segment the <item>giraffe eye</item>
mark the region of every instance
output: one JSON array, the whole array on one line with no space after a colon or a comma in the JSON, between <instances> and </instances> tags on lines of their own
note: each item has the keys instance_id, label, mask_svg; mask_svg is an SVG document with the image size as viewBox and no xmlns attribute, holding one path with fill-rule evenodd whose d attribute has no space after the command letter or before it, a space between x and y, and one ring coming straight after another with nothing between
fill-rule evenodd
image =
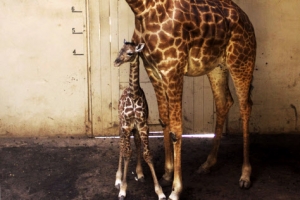
<instances>
[{"instance_id":1,"label":"giraffe eye","mask_svg":"<svg viewBox=\"0 0 300 200\"><path fill-rule=\"evenodd\" d=\"M127 55L129 56L133 56L133 53L132 52L128 52Z\"/></svg>"}]
</instances>

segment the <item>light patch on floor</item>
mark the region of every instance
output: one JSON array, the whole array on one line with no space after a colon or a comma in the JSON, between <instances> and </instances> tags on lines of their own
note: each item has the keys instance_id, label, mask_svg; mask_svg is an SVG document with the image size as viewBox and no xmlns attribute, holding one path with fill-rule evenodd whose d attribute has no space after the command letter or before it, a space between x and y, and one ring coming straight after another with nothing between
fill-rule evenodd
<instances>
[{"instance_id":1,"label":"light patch on floor","mask_svg":"<svg viewBox=\"0 0 300 200\"><path fill-rule=\"evenodd\" d=\"M216 135L212 133L207 133L209 134L183 134L182 137L185 138L212 138ZM150 138L162 138L164 137L162 132L150 132L149 137ZM95 137L96 139L113 138L121 138L118 136L98 136L100 137ZM133 138L133 136L130 137Z\"/></svg>"}]
</instances>

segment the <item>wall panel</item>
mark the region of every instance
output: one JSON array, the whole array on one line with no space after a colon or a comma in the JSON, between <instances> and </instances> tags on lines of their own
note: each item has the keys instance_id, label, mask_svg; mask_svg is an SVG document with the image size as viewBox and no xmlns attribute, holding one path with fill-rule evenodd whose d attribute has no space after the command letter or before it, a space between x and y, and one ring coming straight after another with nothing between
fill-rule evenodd
<instances>
[{"instance_id":1,"label":"wall panel","mask_svg":"<svg viewBox=\"0 0 300 200\"><path fill-rule=\"evenodd\" d=\"M0 51L1 62L0 85L0 136L32 136L85 134L85 125L87 112L87 71L86 64L85 3L79 0L59 1L44 1L40 0L28 1L14 0L16 1L3 0L0 4L1 9L0 16L1 20L0 27L0 36L1 40ZM71 12L72 5L81 12L77 13ZM80 32L83 34L72 34L72 27L76 32ZM74 55L74 49L77 54L84 54L82 55Z\"/></svg>"}]
</instances>

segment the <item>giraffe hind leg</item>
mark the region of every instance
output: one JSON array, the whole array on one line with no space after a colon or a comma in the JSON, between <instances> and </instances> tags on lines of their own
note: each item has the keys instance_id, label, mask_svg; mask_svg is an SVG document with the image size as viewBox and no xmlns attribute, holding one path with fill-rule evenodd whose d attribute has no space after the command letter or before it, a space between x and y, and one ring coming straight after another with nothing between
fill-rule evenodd
<instances>
[{"instance_id":1,"label":"giraffe hind leg","mask_svg":"<svg viewBox=\"0 0 300 200\"><path fill-rule=\"evenodd\" d=\"M153 163L152 155L150 151L149 144L149 129L147 125L144 126L144 127L139 130L140 136L141 134L141 138L143 145L143 157L145 161L148 165L150 169L152 176L154 184L154 188L159 200L163 200L167 198L163 192L162 188L159 183L156 175Z\"/></svg>"},{"instance_id":2,"label":"giraffe hind leg","mask_svg":"<svg viewBox=\"0 0 300 200\"><path fill-rule=\"evenodd\" d=\"M240 107L240 112L242 121L243 137L243 157L242 174L240 178L239 183L241 188L249 188L251 184L250 178L252 169L251 166L249 159L249 120L252 107L252 104L250 99L249 92L245 92L245 89L235 87L238 95ZM250 87L250 82L248 86ZM247 99L246 95L247 96L249 97Z\"/></svg>"},{"instance_id":3,"label":"giraffe hind leg","mask_svg":"<svg viewBox=\"0 0 300 200\"><path fill-rule=\"evenodd\" d=\"M116 173L115 187L119 190L120 190L120 186L122 181L122 158L123 160L122 155L120 151L118 166L118 169Z\"/></svg>"},{"instance_id":4,"label":"giraffe hind leg","mask_svg":"<svg viewBox=\"0 0 300 200\"><path fill-rule=\"evenodd\" d=\"M127 177L128 167L132 151L130 145L130 135L131 131L129 127L122 127L122 131L120 143L120 157L118 171L120 170L120 172L117 172L117 175L119 175L121 171L122 165L122 161L124 161L124 163L123 174L121 174L122 178L121 181L117 187L118 189L119 187L119 196L118 194L119 200L126 198L127 182Z\"/></svg>"},{"instance_id":5,"label":"giraffe hind leg","mask_svg":"<svg viewBox=\"0 0 300 200\"><path fill-rule=\"evenodd\" d=\"M120 130L119 148L119 153L118 168L116 173L115 186L118 190L120 190L120 186L122 182L122 174L123 176L122 171L123 157L124 141L125 143L124 138L125 137L123 137L121 129Z\"/></svg>"},{"instance_id":6,"label":"giraffe hind leg","mask_svg":"<svg viewBox=\"0 0 300 200\"><path fill-rule=\"evenodd\" d=\"M216 119L215 135L213 141L213 146L211 151L207 158L206 162L201 165L197 171L197 173L206 173L210 172L211 167L215 165L217 161L217 156L221 138L226 117L229 110L233 103L233 101L228 85L228 69L225 68L221 66L219 66L209 73L208 76L211 86L213 93L214 98L216 107L216 115L217 121Z\"/></svg>"},{"instance_id":7,"label":"giraffe hind leg","mask_svg":"<svg viewBox=\"0 0 300 200\"><path fill-rule=\"evenodd\" d=\"M239 184L241 188L248 188L252 185L251 184L250 178L252 169L251 166L249 159L249 120L252 107L252 102L250 98L249 93L251 81L248 82L246 87L241 87L237 86L239 84L237 80L234 80L236 87L237 94L239 101L240 109L240 113L242 121L243 137L243 157L242 174L239 181Z\"/></svg>"},{"instance_id":8,"label":"giraffe hind leg","mask_svg":"<svg viewBox=\"0 0 300 200\"><path fill-rule=\"evenodd\" d=\"M239 101L240 113L242 121L243 137L243 157L242 174L239 181L240 188L248 188L252 185L250 179L252 168L251 170L251 165L249 159L249 123L250 115L252 107L252 102L250 96L251 84L253 75L253 71L255 60L255 50L253 54L249 54L246 59L242 61L239 65L235 64L235 63L229 66L230 73L235 87L237 96Z\"/></svg>"}]
</instances>

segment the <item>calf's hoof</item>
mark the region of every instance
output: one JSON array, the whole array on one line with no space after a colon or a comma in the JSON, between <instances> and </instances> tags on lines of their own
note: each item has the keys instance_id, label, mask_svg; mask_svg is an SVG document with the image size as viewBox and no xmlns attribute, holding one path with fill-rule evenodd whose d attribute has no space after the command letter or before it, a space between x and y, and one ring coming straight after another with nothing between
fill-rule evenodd
<instances>
[{"instance_id":1,"label":"calf's hoof","mask_svg":"<svg viewBox=\"0 0 300 200\"><path fill-rule=\"evenodd\" d=\"M239 184L240 188L245 188L246 189L250 188L251 184L250 180L246 180L240 179Z\"/></svg>"},{"instance_id":2,"label":"calf's hoof","mask_svg":"<svg viewBox=\"0 0 300 200\"><path fill-rule=\"evenodd\" d=\"M144 177L138 178L136 176L136 180L139 182L145 183L143 182L145 182L145 178Z\"/></svg>"},{"instance_id":3,"label":"calf's hoof","mask_svg":"<svg viewBox=\"0 0 300 200\"><path fill-rule=\"evenodd\" d=\"M120 200L125 200L125 197L124 196L120 196L119 199Z\"/></svg>"},{"instance_id":4,"label":"calf's hoof","mask_svg":"<svg viewBox=\"0 0 300 200\"><path fill-rule=\"evenodd\" d=\"M200 166L196 172L198 174L209 174L210 173L210 169L209 168L205 168L202 166Z\"/></svg>"}]
</instances>

